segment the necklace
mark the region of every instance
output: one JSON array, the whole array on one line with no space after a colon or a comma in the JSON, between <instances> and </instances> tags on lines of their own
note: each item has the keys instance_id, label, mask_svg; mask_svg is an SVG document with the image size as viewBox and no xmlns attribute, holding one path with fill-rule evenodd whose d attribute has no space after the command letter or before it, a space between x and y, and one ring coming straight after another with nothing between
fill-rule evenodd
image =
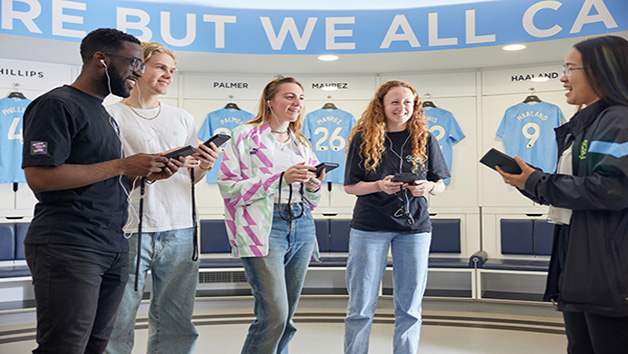
<instances>
[{"instance_id":1,"label":"necklace","mask_svg":"<svg viewBox=\"0 0 628 354\"><path fill-rule=\"evenodd\" d=\"M160 115L162 106L160 101L158 101L158 110L157 114L153 117L146 117L137 112L127 101L121 101L126 105L137 115L141 118L145 119L146 120L153 120L157 118Z\"/></svg>"},{"instance_id":2,"label":"necklace","mask_svg":"<svg viewBox=\"0 0 628 354\"><path fill-rule=\"evenodd\" d=\"M289 129L290 128L287 128L283 131L276 130L271 127L270 126L271 132L278 134L284 134L288 133Z\"/></svg>"}]
</instances>

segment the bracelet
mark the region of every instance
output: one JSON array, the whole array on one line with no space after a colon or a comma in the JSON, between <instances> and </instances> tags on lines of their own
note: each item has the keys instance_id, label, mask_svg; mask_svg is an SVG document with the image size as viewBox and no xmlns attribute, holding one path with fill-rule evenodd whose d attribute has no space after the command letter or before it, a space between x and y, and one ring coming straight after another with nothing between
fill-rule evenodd
<instances>
[{"instance_id":1,"label":"bracelet","mask_svg":"<svg viewBox=\"0 0 628 354\"><path fill-rule=\"evenodd\" d=\"M213 169L213 165L212 165L208 168L202 168L199 163L199 166L200 170L205 171L211 171Z\"/></svg>"},{"instance_id":2,"label":"bracelet","mask_svg":"<svg viewBox=\"0 0 628 354\"><path fill-rule=\"evenodd\" d=\"M320 186L319 184L318 188L314 189L312 189L308 187L303 188L308 192L313 193L319 192L318 191L320 190Z\"/></svg>"}]
</instances>

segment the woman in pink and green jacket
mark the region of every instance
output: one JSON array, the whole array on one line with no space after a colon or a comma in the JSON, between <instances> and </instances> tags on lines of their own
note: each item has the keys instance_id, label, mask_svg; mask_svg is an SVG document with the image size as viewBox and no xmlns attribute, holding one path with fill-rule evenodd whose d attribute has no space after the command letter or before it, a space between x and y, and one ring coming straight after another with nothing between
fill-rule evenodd
<instances>
[{"instance_id":1,"label":"woman in pink and green jacket","mask_svg":"<svg viewBox=\"0 0 628 354\"><path fill-rule=\"evenodd\" d=\"M254 295L256 319L251 325L241 353L288 353L288 342L296 332L292 317L296 309L308 266L311 258L318 259L318 250L311 210L315 208L320 198L320 186L324 176L315 177L314 167L318 162L309 142L301 133L304 111L304 98L302 85L292 77L274 79L264 88L256 118L232 130L232 138L226 146L218 180L219 188L225 203L225 220L233 255L241 258L247 279Z\"/></svg>"}]
</instances>

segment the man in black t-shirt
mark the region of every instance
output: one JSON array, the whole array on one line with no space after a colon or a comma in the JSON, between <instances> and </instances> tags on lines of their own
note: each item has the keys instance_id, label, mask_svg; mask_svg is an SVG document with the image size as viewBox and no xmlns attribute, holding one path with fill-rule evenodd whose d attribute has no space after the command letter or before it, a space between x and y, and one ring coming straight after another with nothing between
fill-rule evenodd
<instances>
[{"instance_id":1,"label":"man in black t-shirt","mask_svg":"<svg viewBox=\"0 0 628 354\"><path fill-rule=\"evenodd\" d=\"M178 169L178 163L158 155L138 154L123 159L117 124L101 104L109 93L128 98L131 89L144 70L143 58L139 40L115 29L98 29L87 35L81 43L82 71L74 83L54 89L36 99L28 107L24 116L24 135L23 166L28 185L35 193L38 200L32 221L25 239L26 259L32 274L37 310L37 347L33 353L102 353L107 343L128 276L128 244L121 229L126 221L128 176L149 176L153 179L167 178Z\"/></svg>"}]
</instances>

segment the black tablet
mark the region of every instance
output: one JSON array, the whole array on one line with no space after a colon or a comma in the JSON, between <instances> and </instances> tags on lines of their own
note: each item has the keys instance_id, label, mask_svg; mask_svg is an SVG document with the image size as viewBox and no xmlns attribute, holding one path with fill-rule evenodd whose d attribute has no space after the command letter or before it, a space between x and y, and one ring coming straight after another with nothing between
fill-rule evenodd
<instances>
[{"instance_id":1,"label":"black tablet","mask_svg":"<svg viewBox=\"0 0 628 354\"><path fill-rule=\"evenodd\" d=\"M418 174L414 173L407 172L405 173L398 173L394 174L392 181L392 182L396 182L413 183L418 178Z\"/></svg>"},{"instance_id":2,"label":"black tablet","mask_svg":"<svg viewBox=\"0 0 628 354\"><path fill-rule=\"evenodd\" d=\"M317 178L321 175L323 168L325 169L325 173L327 173L332 170L340 166L336 163L326 162L322 162L315 166L316 170L315 171Z\"/></svg>"},{"instance_id":3,"label":"black tablet","mask_svg":"<svg viewBox=\"0 0 628 354\"><path fill-rule=\"evenodd\" d=\"M498 165L505 172L512 174L521 174L522 170L521 169L513 158L494 148L492 148L481 158L480 162L485 165L495 170L496 170L495 166Z\"/></svg>"},{"instance_id":4,"label":"black tablet","mask_svg":"<svg viewBox=\"0 0 628 354\"><path fill-rule=\"evenodd\" d=\"M184 157L195 153L197 151L196 150L193 146L189 145L184 147L183 147L163 155L164 157L178 159L179 155L180 156Z\"/></svg>"}]
</instances>

